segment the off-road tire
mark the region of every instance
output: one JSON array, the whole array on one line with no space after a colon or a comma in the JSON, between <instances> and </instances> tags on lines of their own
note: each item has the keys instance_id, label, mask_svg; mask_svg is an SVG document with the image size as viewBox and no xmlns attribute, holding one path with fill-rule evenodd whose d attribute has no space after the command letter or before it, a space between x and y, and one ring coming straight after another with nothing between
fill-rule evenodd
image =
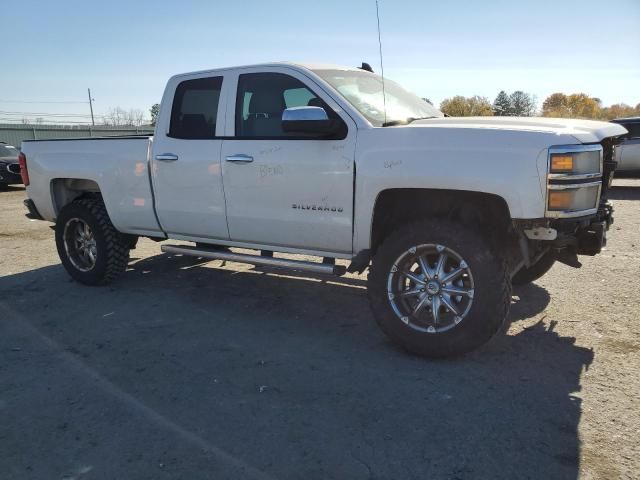
<instances>
[{"instance_id":1,"label":"off-road tire","mask_svg":"<svg viewBox=\"0 0 640 480\"><path fill-rule=\"evenodd\" d=\"M553 266L556 260L552 252L549 252L544 255L534 264L529 267L522 267L512 278L512 284L520 286L528 284L537 280L546 274Z\"/></svg>"},{"instance_id":2,"label":"off-road tire","mask_svg":"<svg viewBox=\"0 0 640 480\"><path fill-rule=\"evenodd\" d=\"M491 246L479 232L454 222L434 219L419 221L405 225L389 235L379 246L373 259L368 278L368 297L373 314L380 328L397 344L409 352L425 357L438 358L459 356L475 349L489 341L501 328L508 314L511 301L511 285L506 259L499 254L499 249ZM453 250L464 258L474 278L474 297L470 309L462 321L449 330L435 333L417 331L403 322L394 311L388 298L387 281L395 261L412 246L437 243Z\"/></svg>"},{"instance_id":3,"label":"off-road tire","mask_svg":"<svg viewBox=\"0 0 640 480\"><path fill-rule=\"evenodd\" d=\"M119 275L125 271L128 263L131 240L130 236L121 233L115 229L108 215L102 199L97 197L78 199L64 207L57 219L55 231L55 236L58 253L63 265L71 277L75 280L86 285L105 285L111 282ZM72 218L77 218L88 224L94 234L97 253L94 267L88 271L82 271L75 267L66 252L63 236L66 223Z\"/></svg>"}]
</instances>

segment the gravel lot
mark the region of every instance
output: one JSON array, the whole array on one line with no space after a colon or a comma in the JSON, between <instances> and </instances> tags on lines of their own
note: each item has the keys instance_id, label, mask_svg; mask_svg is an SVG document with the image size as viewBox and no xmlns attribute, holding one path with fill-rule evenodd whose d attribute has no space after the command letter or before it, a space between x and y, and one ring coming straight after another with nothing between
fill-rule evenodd
<instances>
[{"instance_id":1,"label":"gravel lot","mask_svg":"<svg viewBox=\"0 0 640 480\"><path fill-rule=\"evenodd\" d=\"M515 290L508 331L476 353L455 361L427 361L396 350L376 327L370 315L364 289L364 277L316 278L273 270L163 255L157 243L141 239L129 271L110 288L90 288L72 282L60 266L49 224L24 218L22 188L0 192L0 473L1 479L164 479L255 478L318 479L639 478L640 464L640 288L640 179L616 180L612 194L617 212L607 251L595 258L584 257L582 270L559 265L537 283Z\"/></svg>"}]
</instances>

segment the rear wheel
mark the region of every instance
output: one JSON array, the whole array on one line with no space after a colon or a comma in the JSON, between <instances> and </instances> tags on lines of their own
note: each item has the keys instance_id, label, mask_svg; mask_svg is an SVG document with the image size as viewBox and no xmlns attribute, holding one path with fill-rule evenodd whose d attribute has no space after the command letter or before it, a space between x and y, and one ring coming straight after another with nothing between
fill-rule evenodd
<instances>
[{"instance_id":1,"label":"rear wheel","mask_svg":"<svg viewBox=\"0 0 640 480\"><path fill-rule=\"evenodd\" d=\"M556 261L553 252L549 251L544 255L534 264L529 267L523 267L512 277L512 285L524 285L535 281L543 276L552 268Z\"/></svg>"},{"instance_id":2,"label":"rear wheel","mask_svg":"<svg viewBox=\"0 0 640 480\"><path fill-rule=\"evenodd\" d=\"M86 198L75 201L63 208L57 220L55 233L57 249L63 265L72 278L86 285L103 285L109 283L125 270L128 263L131 241L130 237L117 231L111 222L106 211L104 204L100 198Z\"/></svg>"},{"instance_id":3,"label":"rear wheel","mask_svg":"<svg viewBox=\"0 0 640 480\"><path fill-rule=\"evenodd\" d=\"M373 314L382 330L395 342L407 350L426 357L443 357L460 355L472 350L487 342L500 328L507 315L511 298L511 285L504 259L494 251L480 234L459 224L447 221L432 220L408 224L390 235L379 247L370 268L368 291Z\"/></svg>"}]
</instances>

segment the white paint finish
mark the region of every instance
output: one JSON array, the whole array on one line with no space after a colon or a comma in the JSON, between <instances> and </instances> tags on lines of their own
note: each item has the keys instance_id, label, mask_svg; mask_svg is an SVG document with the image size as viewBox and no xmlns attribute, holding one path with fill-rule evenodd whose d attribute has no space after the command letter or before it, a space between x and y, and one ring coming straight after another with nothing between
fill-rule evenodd
<instances>
[{"instance_id":1,"label":"white paint finish","mask_svg":"<svg viewBox=\"0 0 640 480\"><path fill-rule=\"evenodd\" d=\"M220 162L220 151L223 140L188 140L165 137L156 137L152 158L152 174L157 214L163 230L169 235L178 234L212 238L228 238L222 177ZM155 160L155 154L171 153L178 156L178 160L170 162Z\"/></svg>"},{"instance_id":2,"label":"white paint finish","mask_svg":"<svg viewBox=\"0 0 640 480\"><path fill-rule=\"evenodd\" d=\"M627 132L623 127L615 123L589 120L536 117L447 117L443 118L424 120L413 123L409 128L419 128L427 125L431 127L455 129L460 128L469 128L487 130L503 130L517 132L547 133L552 135L573 137L572 141L568 141L567 144L578 143L596 143L607 137L621 135ZM560 144L555 141L555 145Z\"/></svg>"},{"instance_id":3,"label":"white paint finish","mask_svg":"<svg viewBox=\"0 0 640 480\"><path fill-rule=\"evenodd\" d=\"M173 95L180 82L191 79L223 76L219 74L199 74L187 77L172 77L168 83L163 96L161 114L158 120L151 158L153 186L157 213L162 229L170 236L178 234L195 236L212 239L229 239L226 219L225 202L220 161L221 140L193 140L172 138L168 136ZM225 109L229 89L226 78L223 80L216 123L216 135L220 136L224 133ZM179 157L176 161L166 161L156 160L156 156L169 153Z\"/></svg>"},{"instance_id":4,"label":"white paint finish","mask_svg":"<svg viewBox=\"0 0 640 480\"><path fill-rule=\"evenodd\" d=\"M129 139L51 141L23 142L22 151L26 154L31 183L27 188L27 194L34 202L39 212L46 220L54 221L58 213L52 197L51 182L55 179L64 178L93 180L98 184L111 220L117 229L126 233L145 232L149 235L161 233L153 211L153 201L149 179L148 164L148 153L150 142L149 138Z\"/></svg>"},{"instance_id":5,"label":"white paint finish","mask_svg":"<svg viewBox=\"0 0 640 480\"><path fill-rule=\"evenodd\" d=\"M153 142L153 154L176 153L180 159L168 164L152 161L158 215L172 238L196 241L218 240L223 244L329 256L345 257L369 247L372 218L376 200L382 191L395 188L451 189L491 193L504 199L513 218L539 218L544 216L548 147L597 142L608 136L625 134L626 130L617 124L579 120L524 118L442 118L415 122L408 126L374 128L340 94L305 66L290 64L271 64L199 72L172 77L166 88ZM349 137L342 141L274 140L175 140L167 137L173 94L180 80L225 75L217 124L217 136L234 136L235 87L239 72L284 72L299 78L326 101L349 125ZM99 185L113 223L123 232L150 235L161 232L153 211L147 167L149 139L24 142L32 185L26 190L45 219L55 220L50 184L54 178L73 178L93 180ZM227 164L223 158L234 153L254 156L253 164ZM342 212L293 209L292 204L340 207ZM353 190L354 161L357 169L355 194Z\"/></svg>"},{"instance_id":6,"label":"white paint finish","mask_svg":"<svg viewBox=\"0 0 640 480\"><path fill-rule=\"evenodd\" d=\"M544 179L546 175L546 150L551 145L576 143L574 137L540 132L499 129L491 130L471 128L431 128L427 123L417 127L373 128L359 131L356 159L356 203L354 253L369 247L373 213L377 197L383 190L399 188L448 189L491 193L504 199L513 218L539 218L544 216Z\"/></svg>"},{"instance_id":7,"label":"white paint finish","mask_svg":"<svg viewBox=\"0 0 640 480\"><path fill-rule=\"evenodd\" d=\"M221 154L230 239L237 242L248 242L285 247L336 252L352 252L353 186L353 168L357 129L350 117L342 112L341 116L348 126L349 132L344 140L291 140L283 139L261 140L224 140ZM313 82L296 70L283 67L271 67L262 69L243 69L237 73L255 73L259 72L282 73L297 78L334 109L341 112L340 107ZM227 162L225 157L239 154L253 157L253 162L244 164ZM235 108L227 108L227 126L235 124ZM312 207L311 209L293 208L293 204ZM231 106L235 105L235 95L227 103Z\"/></svg>"}]
</instances>

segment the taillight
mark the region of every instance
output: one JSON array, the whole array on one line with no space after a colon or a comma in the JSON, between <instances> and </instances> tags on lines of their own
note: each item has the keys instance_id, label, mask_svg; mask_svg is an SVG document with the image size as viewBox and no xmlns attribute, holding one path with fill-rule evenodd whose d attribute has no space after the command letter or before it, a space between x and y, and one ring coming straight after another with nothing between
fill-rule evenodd
<instances>
[{"instance_id":1,"label":"taillight","mask_svg":"<svg viewBox=\"0 0 640 480\"><path fill-rule=\"evenodd\" d=\"M20 174L21 174L22 181L25 186L27 186L30 184L28 171L26 159L26 157L22 151L19 155Z\"/></svg>"}]
</instances>

